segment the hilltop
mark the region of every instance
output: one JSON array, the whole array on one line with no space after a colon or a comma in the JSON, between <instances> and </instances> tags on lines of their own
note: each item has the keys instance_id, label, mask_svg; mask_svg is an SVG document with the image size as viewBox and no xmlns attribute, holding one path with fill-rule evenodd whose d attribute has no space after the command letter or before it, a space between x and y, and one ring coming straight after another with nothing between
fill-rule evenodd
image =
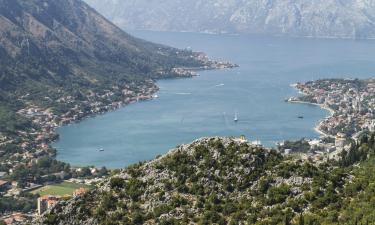
<instances>
[{"instance_id":1,"label":"hilltop","mask_svg":"<svg viewBox=\"0 0 375 225\"><path fill-rule=\"evenodd\" d=\"M342 154L342 159L338 161L323 161L316 164L293 157L282 155L274 150L253 145L241 139L225 138L202 138L190 144L179 146L167 154L152 161L131 166L106 179L94 190L80 197L58 204L38 222L42 224L282 224L331 224L355 222L374 222L370 196L373 192L372 182L375 181L372 171L374 171L375 149L374 135L363 137L357 144L353 144L351 150Z\"/></svg>"}]
</instances>

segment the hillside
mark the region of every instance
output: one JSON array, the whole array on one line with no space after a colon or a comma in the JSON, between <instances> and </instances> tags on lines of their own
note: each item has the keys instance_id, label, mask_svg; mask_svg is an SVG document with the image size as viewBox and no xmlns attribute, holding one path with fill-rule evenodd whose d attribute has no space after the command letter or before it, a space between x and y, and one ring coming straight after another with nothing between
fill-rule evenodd
<instances>
[{"instance_id":1,"label":"hillside","mask_svg":"<svg viewBox=\"0 0 375 225\"><path fill-rule=\"evenodd\" d=\"M181 51L168 47L150 43L133 37L124 32L103 17L83 2L79 0L59 0L55 1L37 0L24 1L20 0L0 0L0 58L1 64L0 89L4 95L7 90L18 90L26 88L23 92L36 89L41 86L46 89L58 87L68 88L73 86L82 87L97 87L103 85L110 86L117 82L142 80L146 78L156 77L157 71L170 69L174 67L185 66L201 66L202 62L191 58L192 53Z\"/></svg>"},{"instance_id":2,"label":"hillside","mask_svg":"<svg viewBox=\"0 0 375 225\"><path fill-rule=\"evenodd\" d=\"M349 152L345 153L340 161L328 161L315 164L292 157L283 156L275 151L252 145L239 139L223 138L204 138L187 145L183 145L152 161L132 166L110 177L95 190L82 196L69 201L60 203L40 220L40 224L240 224L348 224L374 222L374 211L373 198L369 198L373 193L375 150L374 135L363 137L358 144L354 144Z\"/></svg>"},{"instance_id":3,"label":"hillside","mask_svg":"<svg viewBox=\"0 0 375 225\"><path fill-rule=\"evenodd\" d=\"M175 68L210 66L210 62L206 59L198 58L199 54L180 50L144 41L129 35L111 23L81 0L0 0L0 106L0 132L9 132L27 126L27 122L13 113L27 105L34 105L45 108L53 108L55 113L60 114L67 111L70 106L55 103L61 98L68 96L73 97L75 102L81 102L87 100L87 96L95 94L102 95L106 94L105 90L113 92L118 97L125 86L135 89L150 79L192 75L189 71L181 72Z\"/></svg>"},{"instance_id":4,"label":"hillside","mask_svg":"<svg viewBox=\"0 0 375 225\"><path fill-rule=\"evenodd\" d=\"M16 212L31 213L36 207L36 196L23 194L31 187L53 183L74 177L80 178L94 177L87 166L81 174L68 164L55 160L56 151L49 145L59 137L55 130L60 126L79 121L87 117L119 108L131 103L152 98L158 88L155 83L157 78L190 77L195 74L194 70L231 67L230 63L211 62L206 55L177 49L144 41L129 35L113 24L81 0L0 0L0 170L3 175L1 179L17 185L6 187L0 198L0 214L4 215ZM99 176L105 175L108 171L103 167Z\"/></svg>"},{"instance_id":5,"label":"hillside","mask_svg":"<svg viewBox=\"0 0 375 225\"><path fill-rule=\"evenodd\" d=\"M101 0L85 0L91 5L96 8L108 18L121 27L129 29L136 29L178 31L241 33L283 35L305 37L373 38L375 37L375 3L371 0L303 0L299 1L291 0L208 0L156 0L152 1L142 0L133 1Z\"/></svg>"}]
</instances>

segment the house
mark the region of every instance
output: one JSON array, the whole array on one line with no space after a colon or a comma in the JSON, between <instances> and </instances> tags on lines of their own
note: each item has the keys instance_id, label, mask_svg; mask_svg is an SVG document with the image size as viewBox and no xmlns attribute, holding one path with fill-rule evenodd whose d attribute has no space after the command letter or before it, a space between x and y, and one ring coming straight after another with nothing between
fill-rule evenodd
<instances>
[{"instance_id":1,"label":"house","mask_svg":"<svg viewBox=\"0 0 375 225\"><path fill-rule=\"evenodd\" d=\"M45 212L50 209L55 205L61 200L61 197L59 196L54 196L48 195L50 196L45 196L38 198L37 203L37 210L39 215L41 215Z\"/></svg>"},{"instance_id":2,"label":"house","mask_svg":"<svg viewBox=\"0 0 375 225\"><path fill-rule=\"evenodd\" d=\"M76 190L73 192L73 197L76 197L81 195L87 192L88 190L84 188L80 188Z\"/></svg>"},{"instance_id":3,"label":"house","mask_svg":"<svg viewBox=\"0 0 375 225\"><path fill-rule=\"evenodd\" d=\"M9 189L10 187L10 183L9 182L4 180L0 180L0 191L5 191Z\"/></svg>"},{"instance_id":4,"label":"house","mask_svg":"<svg viewBox=\"0 0 375 225\"><path fill-rule=\"evenodd\" d=\"M5 177L3 176L7 175L7 172L0 172L0 178Z\"/></svg>"}]
</instances>

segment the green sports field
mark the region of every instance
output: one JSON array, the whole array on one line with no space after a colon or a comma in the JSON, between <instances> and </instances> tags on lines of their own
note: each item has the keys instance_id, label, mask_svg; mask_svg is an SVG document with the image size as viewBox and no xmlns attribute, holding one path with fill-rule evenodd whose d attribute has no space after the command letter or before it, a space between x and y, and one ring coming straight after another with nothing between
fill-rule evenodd
<instances>
[{"instance_id":1,"label":"green sports field","mask_svg":"<svg viewBox=\"0 0 375 225\"><path fill-rule=\"evenodd\" d=\"M61 196L68 195L72 195L75 190L84 187L82 188L92 189L92 186L85 185L83 184L79 184L67 182L62 182L62 183L45 186L35 190L30 193L37 194L41 195L39 196L50 195L57 195Z\"/></svg>"}]
</instances>

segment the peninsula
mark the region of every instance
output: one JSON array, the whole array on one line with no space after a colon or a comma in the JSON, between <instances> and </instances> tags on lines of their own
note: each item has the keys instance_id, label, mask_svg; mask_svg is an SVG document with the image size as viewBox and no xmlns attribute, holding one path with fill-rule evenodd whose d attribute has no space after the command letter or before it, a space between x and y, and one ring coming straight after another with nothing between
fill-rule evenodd
<instances>
[{"instance_id":1,"label":"peninsula","mask_svg":"<svg viewBox=\"0 0 375 225\"><path fill-rule=\"evenodd\" d=\"M304 102L318 105L331 112L331 116L325 119L318 125L317 130L328 136L334 137L338 135L343 135L357 139L360 133L367 131L373 132L375 129L375 80L338 79L329 79L325 80L312 81L302 84L300 83L295 86L303 95L298 97L293 97L289 99L289 102Z\"/></svg>"}]
</instances>

